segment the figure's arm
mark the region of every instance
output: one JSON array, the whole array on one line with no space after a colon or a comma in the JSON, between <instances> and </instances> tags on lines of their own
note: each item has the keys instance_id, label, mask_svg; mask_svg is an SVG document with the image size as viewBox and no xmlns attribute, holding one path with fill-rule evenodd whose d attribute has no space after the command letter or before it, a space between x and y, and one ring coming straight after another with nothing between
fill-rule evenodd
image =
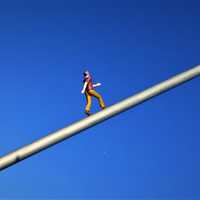
<instances>
[{"instance_id":1,"label":"figure's arm","mask_svg":"<svg viewBox=\"0 0 200 200\"><path fill-rule=\"evenodd\" d=\"M101 83L97 83L92 85L94 86L92 87L96 87L101 86Z\"/></svg>"},{"instance_id":2,"label":"figure's arm","mask_svg":"<svg viewBox=\"0 0 200 200\"><path fill-rule=\"evenodd\" d=\"M84 85L82 90L81 93L84 94L87 86L88 82L84 82Z\"/></svg>"}]
</instances>

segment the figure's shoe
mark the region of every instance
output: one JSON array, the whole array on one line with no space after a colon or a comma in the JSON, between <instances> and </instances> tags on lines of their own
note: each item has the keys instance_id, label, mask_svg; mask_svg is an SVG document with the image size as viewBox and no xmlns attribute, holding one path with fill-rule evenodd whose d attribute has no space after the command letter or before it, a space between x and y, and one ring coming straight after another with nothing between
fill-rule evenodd
<instances>
[{"instance_id":1,"label":"figure's shoe","mask_svg":"<svg viewBox=\"0 0 200 200\"><path fill-rule=\"evenodd\" d=\"M105 106L101 108L102 110L106 109L106 106Z\"/></svg>"},{"instance_id":2,"label":"figure's shoe","mask_svg":"<svg viewBox=\"0 0 200 200\"><path fill-rule=\"evenodd\" d=\"M90 111L85 111L85 113L88 117L89 116L92 114Z\"/></svg>"}]
</instances>

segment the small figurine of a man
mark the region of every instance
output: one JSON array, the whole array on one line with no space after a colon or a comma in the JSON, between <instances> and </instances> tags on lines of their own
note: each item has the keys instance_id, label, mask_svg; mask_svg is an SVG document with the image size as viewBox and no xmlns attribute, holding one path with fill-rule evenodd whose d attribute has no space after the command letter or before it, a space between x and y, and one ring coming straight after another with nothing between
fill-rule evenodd
<instances>
[{"instance_id":1,"label":"small figurine of a man","mask_svg":"<svg viewBox=\"0 0 200 200\"><path fill-rule=\"evenodd\" d=\"M98 99L100 107L103 109L105 108L105 104L101 95L94 90L94 88L99 86L102 84L100 83L93 84L91 74L90 75L89 71L85 71L83 74L84 78L83 82L84 84L83 88L81 92L83 94L85 93L86 98L87 102L85 109L85 112L88 116L92 114L90 112L91 104L91 100L92 96Z\"/></svg>"}]
</instances>

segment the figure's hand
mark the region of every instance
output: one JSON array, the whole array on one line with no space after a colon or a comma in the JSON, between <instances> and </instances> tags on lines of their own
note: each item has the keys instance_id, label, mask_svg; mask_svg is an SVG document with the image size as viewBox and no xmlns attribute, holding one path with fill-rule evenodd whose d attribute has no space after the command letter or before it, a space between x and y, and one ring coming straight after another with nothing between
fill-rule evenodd
<instances>
[{"instance_id":1,"label":"figure's hand","mask_svg":"<svg viewBox=\"0 0 200 200\"><path fill-rule=\"evenodd\" d=\"M92 85L94 86L92 87L96 87L101 86L101 83L97 83Z\"/></svg>"},{"instance_id":2,"label":"figure's hand","mask_svg":"<svg viewBox=\"0 0 200 200\"><path fill-rule=\"evenodd\" d=\"M83 94L86 92L83 90L80 92Z\"/></svg>"},{"instance_id":3,"label":"figure's hand","mask_svg":"<svg viewBox=\"0 0 200 200\"><path fill-rule=\"evenodd\" d=\"M96 86L101 86L101 83L97 83Z\"/></svg>"}]
</instances>

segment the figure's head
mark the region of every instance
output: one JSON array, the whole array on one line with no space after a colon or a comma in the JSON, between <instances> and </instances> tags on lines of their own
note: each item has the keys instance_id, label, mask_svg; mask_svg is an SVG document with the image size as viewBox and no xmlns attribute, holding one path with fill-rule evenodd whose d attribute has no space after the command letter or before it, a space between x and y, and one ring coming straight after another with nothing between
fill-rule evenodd
<instances>
[{"instance_id":1,"label":"figure's head","mask_svg":"<svg viewBox=\"0 0 200 200\"><path fill-rule=\"evenodd\" d=\"M89 71L87 70L85 71L84 71L83 75L86 76L90 75Z\"/></svg>"}]
</instances>

